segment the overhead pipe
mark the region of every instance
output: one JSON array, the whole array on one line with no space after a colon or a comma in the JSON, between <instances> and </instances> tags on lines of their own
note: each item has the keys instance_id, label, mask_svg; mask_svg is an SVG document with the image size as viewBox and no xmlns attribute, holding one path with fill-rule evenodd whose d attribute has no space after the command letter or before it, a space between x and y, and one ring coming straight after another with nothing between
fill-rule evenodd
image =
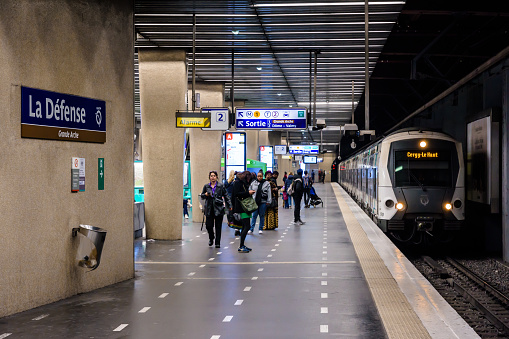
<instances>
[{"instance_id":1,"label":"overhead pipe","mask_svg":"<svg viewBox=\"0 0 509 339\"><path fill-rule=\"evenodd\" d=\"M192 50L193 58L192 79L192 111L195 111L196 107L196 99L195 86L196 66L195 50L196 48L196 14L193 13L193 35Z\"/></svg>"},{"instance_id":2,"label":"overhead pipe","mask_svg":"<svg viewBox=\"0 0 509 339\"><path fill-rule=\"evenodd\" d=\"M316 127L316 112L317 88L317 56L319 53L319 51L315 51L314 73L314 89L313 108L313 127L317 128Z\"/></svg>"}]
</instances>

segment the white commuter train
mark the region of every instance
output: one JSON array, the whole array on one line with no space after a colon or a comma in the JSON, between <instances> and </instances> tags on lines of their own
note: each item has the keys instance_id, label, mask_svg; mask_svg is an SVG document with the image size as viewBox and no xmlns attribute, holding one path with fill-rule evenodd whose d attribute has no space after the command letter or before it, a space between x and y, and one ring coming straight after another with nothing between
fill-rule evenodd
<instances>
[{"instance_id":1,"label":"white commuter train","mask_svg":"<svg viewBox=\"0 0 509 339\"><path fill-rule=\"evenodd\" d=\"M464 163L461 143L445 133L411 128L397 131L373 143L340 163L339 183L348 192L383 231L398 241L404 243L424 243L447 242L453 239L461 230L464 219L465 192L464 181Z\"/></svg>"}]
</instances>

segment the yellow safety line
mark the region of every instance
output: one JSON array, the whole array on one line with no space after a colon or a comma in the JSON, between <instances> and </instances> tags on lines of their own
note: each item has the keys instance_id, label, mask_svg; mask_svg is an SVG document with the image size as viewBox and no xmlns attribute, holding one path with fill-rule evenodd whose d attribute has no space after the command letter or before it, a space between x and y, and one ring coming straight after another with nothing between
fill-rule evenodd
<instances>
[{"instance_id":1,"label":"yellow safety line","mask_svg":"<svg viewBox=\"0 0 509 339\"><path fill-rule=\"evenodd\" d=\"M333 189L357 255L369 288L387 334L388 338L399 338L403 339L414 338L431 338L431 337L404 295L401 291L398 285L368 238L366 234L345 201L341 196L342 189L336 184Z\"/></svg>"}]
</instances>

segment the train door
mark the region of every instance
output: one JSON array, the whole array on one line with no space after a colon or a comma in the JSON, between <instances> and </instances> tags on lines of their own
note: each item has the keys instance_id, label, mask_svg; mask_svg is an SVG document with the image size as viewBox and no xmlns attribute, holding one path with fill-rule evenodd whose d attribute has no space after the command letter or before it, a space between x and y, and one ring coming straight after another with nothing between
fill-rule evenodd
<instances>
[{"instance_id":1,"label":"train door","mask_svg":"<svg viewBox=\"0 0 509 339\"><path fill-rule=\"evenodd\" d=\"M368 182L369 183L368 188L368 200L369 210L371 214L375 212L373 208L374 204L374 172L375 174L374 165L374 155L372 154L369 159L369 163Z\"/></svg>"}]
</instances>

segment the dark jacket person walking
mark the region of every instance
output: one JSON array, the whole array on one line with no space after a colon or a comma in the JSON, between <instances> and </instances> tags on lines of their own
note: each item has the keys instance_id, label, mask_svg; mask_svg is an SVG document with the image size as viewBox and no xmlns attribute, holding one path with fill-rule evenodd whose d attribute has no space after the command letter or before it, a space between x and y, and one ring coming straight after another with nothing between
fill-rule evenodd
<instances>
[{"instance_id":1,"label":"dark jacket person walking","mask_svg":"<svg viewBox=\"0 0 509 339\"><path fill-rule=\"evenodd\" d=\"M206 217L206 226L209 236L209 246L212 246L215 238L215 247L220 249L221 234L223 217L225 213L225 203L227 209L231 209L232 206L230 198L223 184L217 181L217 172L212 170L209 174L210 183L204 185L201 196L205 201L204 213ZM215 226L215 236L214 233L214 224Z\"/></svg>"},{"instance_id":2,"label":"dark jacket person walking","mask_svg":"<svg viewBox=\"0 0 509 339\"><path fill-rule=\"evenodd\" d=\"M249 253L251 249L245 246L244 242L248 232L250 228L250 221L251 213L245 213L240 202L242 200L251 196L256 191L252 190L249 190L249 184L247 181L251 175L248 170L237 174L237 177L234 183L232 195L233 207L233 212L239 214L241 219L242 228L241 233L240 245L237 252Z\"/></svg>"}]
</instances>

